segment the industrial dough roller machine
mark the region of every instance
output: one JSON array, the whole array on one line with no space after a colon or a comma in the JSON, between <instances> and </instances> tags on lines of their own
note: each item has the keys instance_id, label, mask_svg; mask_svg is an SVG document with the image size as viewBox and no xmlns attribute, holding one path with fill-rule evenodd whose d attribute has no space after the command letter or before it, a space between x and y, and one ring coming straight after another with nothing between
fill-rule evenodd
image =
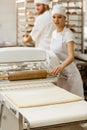
<instances>
[{"instance_id":1,"label":"industrial dough roller machine","mask_svg":"<svg viewBox=\"0 0 87 130\"><path fill-rule=\"evenodd\" d=\"M57 57L51 52L49 51L46 52L45 50L37 48L36 50L36 48L20 47L13 47L11 48L2 48L0 51L0 79L4 79L7 78L9 80L18 80L29 79L33 79L33 78L35 79L46 78L48 73L48 70L53 69L51 68L59 64Z\"/></svg>"},{"instance_id":2,"label":"industrial dough roller machine","mask_svg":"<svg viewBox=\"0 0 87 130\"><path fill-rule=\"evenodd\" d=\"M52 52L37 48L21 47L12 47L10 48L1 48L0 51L0 104L0 126L1 130L21 130L25 129L30 130L28 129L35 130L44 130L42 129L49 130L62 130L66 128L66 130L77 129L79 129L80 126L76 124L81 124L87 122L87 104L82 97L72 94L65 90L60 88L61 87L56 86L56 82L57 78L56 76L49 76L47 72L55 66L59 64L59 62L56 56ZM30 79L24 78L27 75L31 77L29 73L36 75L35 79L34 77ZM16 81L14 78L18 73L18 78ZM12 79L12 75L14 80L10 80L9 74L10 75ZM23 75L23 79L19 77L22 77ZM40 75L41 76L37 76L38 75L36 74ZM42 77L41 75L42 72Z\"/></svg>"}]
</instances>

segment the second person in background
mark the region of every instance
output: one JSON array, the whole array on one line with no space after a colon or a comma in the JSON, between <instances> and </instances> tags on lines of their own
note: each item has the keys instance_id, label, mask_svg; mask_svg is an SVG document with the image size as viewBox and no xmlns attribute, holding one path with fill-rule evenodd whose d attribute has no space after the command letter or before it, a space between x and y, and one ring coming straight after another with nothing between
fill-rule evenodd
<instances>
[{"instance_id":1,"label":"second person in background","mask_svg":"<svg viewBox=\"0 0 87 130\"><path fill-rule=\"evenodd\" d=\"M35 42L35 46L41 48L49 50L50 46L50 42L53 30L54 30L54 25L52 19L51 13L49 5L50 4L50 0L35 0L34 2L36 11L39 16L36 17L38 18L36 18L34 26L31 32L28 36L24 35L23 37L23 41L26 46L29 42L35 41L33 42Z\"/></svg>"}]
</instances>

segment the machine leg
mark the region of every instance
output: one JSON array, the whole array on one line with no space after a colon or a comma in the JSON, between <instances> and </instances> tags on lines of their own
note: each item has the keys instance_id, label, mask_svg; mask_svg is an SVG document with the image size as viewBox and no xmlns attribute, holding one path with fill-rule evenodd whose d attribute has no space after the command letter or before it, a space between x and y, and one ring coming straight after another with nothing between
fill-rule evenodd
<instances>
[{"instance_id":1,"label":"machine leg","mask_svg":"<svg viewBox=\"0 0 87 130\"><path fill-rule=\"evenodd\" d=\"M1 106L0 120L0 126L1 130L19 130L18 118L14 115L16 114L14 114L6 107L5 106L3 103ZM21 130L22 130L22 129L21 128Z\"/></svg>"},{"instance_id":2,"label":"machine leg","mask_svg":"<svg viewBox=\"0 0 87 130\"><path fill-rule=\"evenodd\" d=\"M0 129L1 127L1 122L3 110L3 105L4 107L3 103L0 102Z\"/></svg>"},{"instance_id":3,"label":"machine leg","mask_svg":"<svg viewBox=\"0 0 87 130\"><path fill-rule=\"evenodd\" d=\"M23 117L19 112L19 130L23 130Z\"/></svg>"}]
</instances>

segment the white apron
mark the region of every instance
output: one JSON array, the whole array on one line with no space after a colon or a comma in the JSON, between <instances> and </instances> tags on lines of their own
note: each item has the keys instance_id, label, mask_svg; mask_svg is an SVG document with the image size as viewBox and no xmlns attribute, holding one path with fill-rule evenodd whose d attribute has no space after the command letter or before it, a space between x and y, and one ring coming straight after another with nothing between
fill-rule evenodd
<instances>
[{"instance_id":1,"label":"white apron","mask_svg":"<svg viewBox=\"0 0 87 130\"><path fill-rule=\"evenodd\" d=\"M84 97L83 90L83 84L80 73L79 72L75 64L73 63L72 63L66 67L61 73L61 75L63 75L67 77L68 78L65 78L61 76L60 79L58 76L57 85L69 91L70 92L80 96ZM51 46L50 46L52 51L57 55L61 62L63 62L68 56L67 51L66 44L63 43L63 39L65 31L64 33L64 31L58 34L56 32L56 36L52 39Z\"/></svg>"}]
</instances>

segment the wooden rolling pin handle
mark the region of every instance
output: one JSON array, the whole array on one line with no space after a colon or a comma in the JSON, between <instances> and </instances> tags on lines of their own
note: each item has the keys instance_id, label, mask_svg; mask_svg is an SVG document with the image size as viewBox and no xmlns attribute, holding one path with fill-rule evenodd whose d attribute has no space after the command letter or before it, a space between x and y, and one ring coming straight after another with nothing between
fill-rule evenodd
<instances>
[{"instance_id":1,"label":"wooden rolling pin handle","mask_svg":"<svg viewBox=\"0 0 87 130\"><path fill-rule=\"evenodd\" d=\"M49 76L53 75L48 71L47 70L47 75Z\"/></svg>"},{"instance_id":2,"label":"wooden rolling pin handle","mask_svg":"<svg viewBox=\"0 0 87 130\"><path fill-rule=\"evenodd\" d=\"M8 75L0 75L0 79L8 79Z\"/></svg>"}]
</instances>

